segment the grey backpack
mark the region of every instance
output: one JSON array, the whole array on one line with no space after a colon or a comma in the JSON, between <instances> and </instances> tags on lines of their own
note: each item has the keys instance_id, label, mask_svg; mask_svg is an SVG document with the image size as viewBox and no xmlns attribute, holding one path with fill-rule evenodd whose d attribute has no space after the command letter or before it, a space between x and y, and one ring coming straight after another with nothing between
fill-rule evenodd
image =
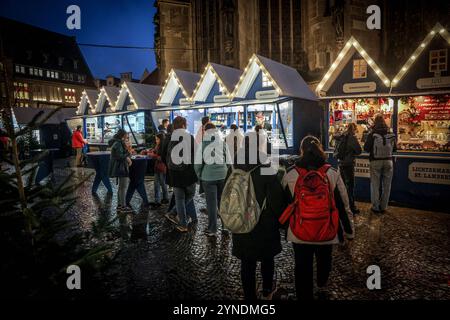
<instances>
[{"instance_id":1,"label":"grey backpack","mask_svg":"<svg viewBox=\"0 0 450 320\"><path fill-rule=\"evenodd\" d=\"M394 134L390 133L383 135L377 134L379 133L374 133L373 136L374 141L373 144L373 155L374 159L385 159L390 158L392 157L395 141L395 136Z\"/></svg>"},{"instance_id":2,"label":"grey backpack","mask_svg":"<svg viewBox=\"0 0 450 320\"><path fill-rule=\"evenodd\" d=\"M225 228L236 234L248 233L252 231L258 222L261 214L264 209L266 202L265 198L261 208L257 201L251 174L254 170L260 168L258 166L247 172L240 169L233 169L224 187L221 199L219 214L221 218Z\"/></svg>"}]
</instances>

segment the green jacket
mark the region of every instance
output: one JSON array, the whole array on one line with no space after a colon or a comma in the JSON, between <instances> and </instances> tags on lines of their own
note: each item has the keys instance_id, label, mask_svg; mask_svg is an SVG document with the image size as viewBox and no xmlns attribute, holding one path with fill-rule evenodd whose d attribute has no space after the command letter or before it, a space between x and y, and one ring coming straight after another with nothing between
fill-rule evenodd
<instances>
[{"instance_id":1,"label":"green jacket","mask_svg":"<svg viewBox=\"0 0 450 320\"><path fill-rule=\"evenodd\" d=\"M130 156L130 155L125 146L122 140L114 138L109 141L109 146L111 146L111 153L109 166L108 173L110 177L128 177L129 171L128 164L126 158Z\"/></svg>"},{"instance_id":2,"label":"green jacket","mask_svg":"<svg viewBox=\"0 0 450 320\"><path fill-rule=\"evenodd\" d=\"M202 159L203 150L214 141L204 141L209 139L207 134L205 135L201 144L201 147L198 147L196 154L196 163L194 166L195 171L199 180L206 181L214 181L223 180L227 177L228 166L226 163L226 155L228 152L227 144L223 141L223 148L222 159L216 163L210 164L205 164L204 160L199 163L198 159ZM218 135L215 136L218 137Z\"/></svg>"}]
</instances>

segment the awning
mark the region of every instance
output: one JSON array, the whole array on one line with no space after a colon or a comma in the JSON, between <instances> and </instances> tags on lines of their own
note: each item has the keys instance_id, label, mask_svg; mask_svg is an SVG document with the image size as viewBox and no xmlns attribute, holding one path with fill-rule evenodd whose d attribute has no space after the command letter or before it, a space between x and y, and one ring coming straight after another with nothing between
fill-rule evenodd
<instances>
[{"instance_id":1,"label":"awning","mask_svg":"<svg viewBox=\"0 0 450 320\"><path fill-rule=\"evenodd\" d=\"M264 104L277 103L284 102L282 101L292 100L292 98L286 97L277 97L277 98L261 100L256 99L254 100L247 100L237 101L232 103L231 106L248 105Z\"/></svg>"},{"instance_id":2,"label":"awning","mask_svg":"<svg viewBox=\"0 0 450 320\"><path fill-rule=\"evenodd\" d=\"M43 115L39 118L42 119L53 111L55 109L45 108L21 107L13 107L13 112L16 120L19 125L25 125L29 123L40 111L43 111ZM65 121L65 120L76 116L76 108L62 108L48 119L44 124L59 124Z\"/></svg>"}]
</instances>

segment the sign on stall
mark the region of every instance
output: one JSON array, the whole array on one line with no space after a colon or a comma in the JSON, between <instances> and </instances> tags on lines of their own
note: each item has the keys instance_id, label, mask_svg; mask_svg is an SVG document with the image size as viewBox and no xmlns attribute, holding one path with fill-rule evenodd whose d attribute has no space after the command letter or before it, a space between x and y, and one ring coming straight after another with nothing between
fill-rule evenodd
<instances>
[{"instance_id":1,"label":"sign on stall","mask_svg":"<svg viewBox=\"0 0 450 320\"><path fill-rule=\"evenodd\" d=\"M425 183L450 185L450 163L430 163L414 162L409 165L408 175L409 179L413 182Z\"/></svg>"},{"instance_id":2,"label":"sign on stall","mask_svg":"<svg viewBox=\"0 0 450 320\"><path fill-rule=\"evenodd\" d=\"M445 87L449 87L450 85L450 77L433 77L431 78L421 78L416 81L416 84L417 88L422 89L440 88Z\"/></svg>"},{"instance_id":3,"label":"sign on stall","mask_svg":"<svg viewBox=\"0 0 450 320\"><path fill-rule=\"evenodd\" d=\"M358 83L347 83L343 85L343 92L346 93L355 93L372 92L376 91L376 87L377 87L375 82L360 82Z\"/></svg>"},{"instance_id":4,"label":"sign on stall","mask_svg":"<svg viewBox=\"0 0 450 320\"><path fill-rule=\"evenodd\" d=\"M276 98L279 97L279 94L277 90L269 90L265 91L259 91L255 93L255 95L256 99L260 100Z\"/></svg>"},{"instance_id":5,"label":"sign on stall","mask_svg":"<svg viewBox=\"0 0 450 320\"><path fill-rule=\"evenodd\" d=\"M355 170L355 177L368 178L370 178L370 163L368 159L356 159Z\"/></svg>"},{"instance_id":6,"label":"sign on stall","mask_svg":"<svg viewBox=\"0 0 450 320\"><path fill-rule=\"evenodd\" d=\"M230 101L230 98L228 96L224 95L217 95L219 96L214 96L214 98L213 98L215 103L228 102Z\"/></svg>"}]
</instances>

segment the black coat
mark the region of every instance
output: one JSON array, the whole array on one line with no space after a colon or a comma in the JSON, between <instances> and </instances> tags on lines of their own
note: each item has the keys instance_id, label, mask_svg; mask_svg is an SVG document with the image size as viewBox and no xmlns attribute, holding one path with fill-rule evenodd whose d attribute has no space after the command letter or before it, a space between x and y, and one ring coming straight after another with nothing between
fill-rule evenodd
<instances>
[{"instance_id":1,"label":"black coat","mask_svg":"<svg viewBox=\"0 0 450 320\"><path fill-rule=\"evenodd\" d=\"M109 169L108 171L109 177L128 177L129 173L128 163L126 158L130 156L123 141L119 139L114 138L109 141L109 146L111 146L111 153L109 165Z\"/></svg>"},{"instance_id":2,"label":"black coat","mask_svg":"<svg viewBox=\"0 0 450 320\"><path fill-rule=\"evenodd\" d=\"M281 252L281 241L278 218L287 206L287 202L281 184L276 175L261 175L261 169L256 169L251 173L257 200L260 206L263 204L264 198L266 198L266 206L261 215L259 221L255 227L250 233L242 234L233 234L232 239L233 243L232 254L240 259L253 259L258 261L268 258L272 258L276 255ZM235 167L249 172L253 166L238 166Z\"/></svg>"},{"instance_id":3,"label":"black coat","mask_svg":"<svg viewBox=\"0 0 450 320\"><path fill-rule=\"evenodd\" d=\"M344 143L345 145L345 155L344 159L340 160L339 159L339 164L343 166L354 166L355 164L355 158L362 153L362 149L360 144L355 135L350 135L347 133L341 135L336 137L336 138L340 143Z\"/></svg>"},{"instance_id":4,"label":"black coat","mask_svg":"<svg viewBox=\"0 0 450 320\"><path fill-rule=\"evenodd\" d=\"M168 169L168 184L173 187L185 188L197 182L198 180L197 176L194 169L194 163L195 143L194 139L190 134L191 144L191 160L190 164L187 164L185 169L181 171L177 171ZM166 157L162 160L167 162L168 157L170 157L170 151L174 146L181 142L173 141L169 141L167 145L167 150L166 148L165 153Z\"/></svg>"}]
</instances>

